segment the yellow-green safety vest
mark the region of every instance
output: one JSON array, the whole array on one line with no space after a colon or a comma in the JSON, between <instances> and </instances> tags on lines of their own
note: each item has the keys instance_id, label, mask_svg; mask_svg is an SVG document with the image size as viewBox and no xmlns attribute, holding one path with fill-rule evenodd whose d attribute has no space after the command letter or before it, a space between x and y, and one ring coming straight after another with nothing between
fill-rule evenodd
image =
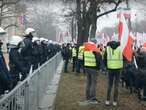
<instances>
[{"instance_id":1,"label":"yellow-green safety vest","mask_svg":"<svg viewBox=\"0 0 146 110\"><path fill-rule=\"evenodd\" d=\"M91 52L93 51L85 51L84 54L84 66L92 67L96 67L96 60L95 55Z\"/></svg>"},{"instance_id":2,"label":"yellow-green safety vest","mask_svg":"<svg viewBox=\"0 0 146 110\"><path fill-rule=\"evenodd\" d=\"M123 67L123 57L122 52L118 46L118 48L114 50L110 47L108 45L107 50L107 68L110 69L122 69Z\"/></svg>"},{"instance_id":3,"label":"yellow-green safety vest","mask_svg":"<svg viewBox=\"0 0 146 110\"><path fill-rule=\"evenodd\" d=\"M77 52L76 48L72 48L72 57L76 57L77 56Z\"/></svg>"},{"instance_id":4,"label":"yellow-green safety vest","mask_svg":"<svg viewBox=\"0 0 146 110\"><path fill-rule=\"evenodd\" d=\"M78 59L83 60L84 47L82 46L79 47L78 55Z\"/></svg>"}]
</instances>

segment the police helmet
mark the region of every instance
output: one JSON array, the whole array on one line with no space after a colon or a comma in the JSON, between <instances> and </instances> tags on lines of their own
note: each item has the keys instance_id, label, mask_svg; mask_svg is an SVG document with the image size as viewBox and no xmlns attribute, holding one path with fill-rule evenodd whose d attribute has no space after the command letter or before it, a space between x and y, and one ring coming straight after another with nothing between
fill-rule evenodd
<instances>
[{"instance_id":1,"label":"police helmet","mask_svg":"<svg viewBox=\"0 0 146 110\"><path fill-rule=\"evenodd\" d=\"M25 30L25 34L28 35L31 33L34 33L35 31L36 30L32 28L28 28Z\"/></svg>"},{"instance_id":2,"label":"police helmet","mask_svg":"<svg viewBox=\"0 0 146 110\"><path fill-rule=\"evenodd\" d=\"M41 40L37 37L33 37L32 42L38 41Z\"/></svg>"},{"instance_id":3,"label":"police helmet","mask_svg":"<svg viewBox=\"0 0 146 110\"><path fill-rule=\"evenodd\" d=\"M0 34L6 34L6 32L1 26L0 29Z\"/></svg>"},{"instance_id":4,"label":"police helmet","mask_svg":"<svg viewBox=\"0 0 146 110\"><path fill-rule=\"evenodd\" d=\"M11 45L17 46L23 39L19 36L12 36L9 42L10 46Z\"/></svg>"}]
</instances>

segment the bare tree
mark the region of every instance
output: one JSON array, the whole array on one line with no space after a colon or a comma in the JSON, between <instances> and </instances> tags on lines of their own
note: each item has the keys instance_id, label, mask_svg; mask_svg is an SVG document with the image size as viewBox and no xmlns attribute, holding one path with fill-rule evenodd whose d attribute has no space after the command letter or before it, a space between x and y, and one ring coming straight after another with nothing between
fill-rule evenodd
<instances>
[{"instance_id":1,"label":"bare tree","mask_svg":"<svg viewBox=\"0 0 146 110\"><path fill-rule=\"evenodd\" d=\"M96 26L97 22L98 18L99 18L112 12L116 11L119 5L122 1L123 0L76 0L77 8L76 12L77 16L78 32L78 43L79 43L83 44L81 43L88 41L89 33L90 31L90 37L95 37L96 33L97 25ZM105 4L112 4L114 5L112 9L109 9L105 11L102 11L102 9L104 5Z\"/></svg>"},{"instance_id":2,"label":"bare tree","mask_svg":"<svg viewBox=\"0 0 146 110\"><path fill-rule=\"evenodd\" d=\"M53 20L58 19L60 18L56 18L57 16L54 18L53 19L53 14L50 12L54 10L52 8L52 10L48 7L50 7L49 2L39 1L39 0L37 1L29 1L26 3L27 7L26 16L27 21L25 25L27 26L25 27L33 27L37 32L38 37L45 37L51 39L56 40L56 32L55 27L51 24L53 24Z\"/></svg>"},{"instance_id":3,"label":"bare tree","mask_svg":"<svg viewBox=\"0 0 146 110\"><path fill-rule=\"evenodd\" d=\"M16 4L18 7L18 2L21 0L0 0L0 27L2 25L4 20L8 19L15 18L19 15L16 14L18 14L18 10L17 9L19 8L16 8ZM5 27L5 29L12 26L16 26L16 24L10 23L11 24L7 24Z\"/></svg>"}]
</instances>

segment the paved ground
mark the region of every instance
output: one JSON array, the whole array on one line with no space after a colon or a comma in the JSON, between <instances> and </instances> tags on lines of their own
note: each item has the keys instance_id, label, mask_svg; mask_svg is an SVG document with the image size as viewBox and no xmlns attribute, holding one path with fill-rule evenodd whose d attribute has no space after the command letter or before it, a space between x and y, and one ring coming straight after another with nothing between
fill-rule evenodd
<instances>
[{"instance_id":1,"label":"paved ground","mask_svg":"<svg viewBox=\"0 0 146 110\"><path fill-rule=\"evenodd\" d=\"M78 105L79 100L80 101L83 101L85 98L84 90L85 86L85 76L83 75L74 75L76 74L71 72L69 73L62 73L62 75L59 90L56 101L56 110L146 110L146 107L143 105L144 104L138 101L135 95L131 95L126 89L122 88L120 88L120 103L118 107L114 108L112 106L108 107L105 106L104 103L106 96L105 98L106 93L107 81L106 76L100 73L98 78L97 91L97 97L101 102L101 103L95 106L90 106L82 107Z\"/></svg>"}]
</instances>

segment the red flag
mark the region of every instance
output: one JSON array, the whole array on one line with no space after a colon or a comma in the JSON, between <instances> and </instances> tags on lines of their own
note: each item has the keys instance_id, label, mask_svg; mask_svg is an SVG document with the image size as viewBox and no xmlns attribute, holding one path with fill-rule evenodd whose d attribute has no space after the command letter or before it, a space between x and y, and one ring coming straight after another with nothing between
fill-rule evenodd
<instances>
[{"instance_id":1,"label":"red flag","mask_svg":"<svg viewBox=\"0 0 146 110\"><path fill-rule=\"evenodd\" d=\"M119 22L118 29L119 37L119 41L121 39L123 28L123 24L120 20Z\"/></svg>"},{"instance_id":2,"label":"red flag","mask_svg":"<svg viewBox=\"0 0 146 110\"><path fill-rule=\"evenodd\" d=\"M134 38L131 32L130 34L129 31L127 23L123 14L121 14L119 22L119 36L121 49L123 52L123 54L128 61L132 61L133 51L133 45L134 39L132 38Z\"/></svg>"},{"instance_id":3,"label":"red flag","mask_svg":"<svg viewBox=\"0 0 146 110\"><path fill-rule=\"evenodd\" d=\"M143 45L143 47L145 47L146 49L146 41Z\"/></svg>"},{"instance_id":4,"label":"red flag","mask_svg":"<svg viewBox=\"0 0 146 110\"><path fill-rule=\"evenodd\" d=\"M118 35L119 39L120 40L121 40L123 29L123 22L121 18L122 14L121 16L121 12L118 17L119 19L118 29L119 37Z\"/></svg>"},{"instance_id":5,"label":"red flag","mask_svg":"<svg viewBox=\"0 0 146 110\"><path fill-rule=\"evenodd\" d=\"M88 42L84 44L84 48L85 46L84 50L87 51L91 51L100 52L100 50L101 49L97 48L96 44L95 44L92 42Z\"/></svg>"},{"instance_id":6,"label":"red flag","mask_svg":"<svg viewBox=\"0 0 146 110\"><path fill-rule=\"evenodd\" d=\"M122 28L120 32L122 32L118 34L122 36L119 36L120 40L120 45L121 43L120 47L121 45L121 49L122 53L127 44L129 35L129 31L127 23L124 16L123 15L122 13L121 16L121 21L122 27L120 28Z\"/></svg>"},{"instance_id":7,"label":"red flag","mask_svg":"<svg viewBox=\"0 0 146 110\"><path fill-rule=\"evenodd\" d=\"M133 53L133 43L134 41L132 33L129 34L129 35L127 44L125 48L124 49L123 53L126 59L130 62L132 61Z\"/></svg>"}]
</instances>

